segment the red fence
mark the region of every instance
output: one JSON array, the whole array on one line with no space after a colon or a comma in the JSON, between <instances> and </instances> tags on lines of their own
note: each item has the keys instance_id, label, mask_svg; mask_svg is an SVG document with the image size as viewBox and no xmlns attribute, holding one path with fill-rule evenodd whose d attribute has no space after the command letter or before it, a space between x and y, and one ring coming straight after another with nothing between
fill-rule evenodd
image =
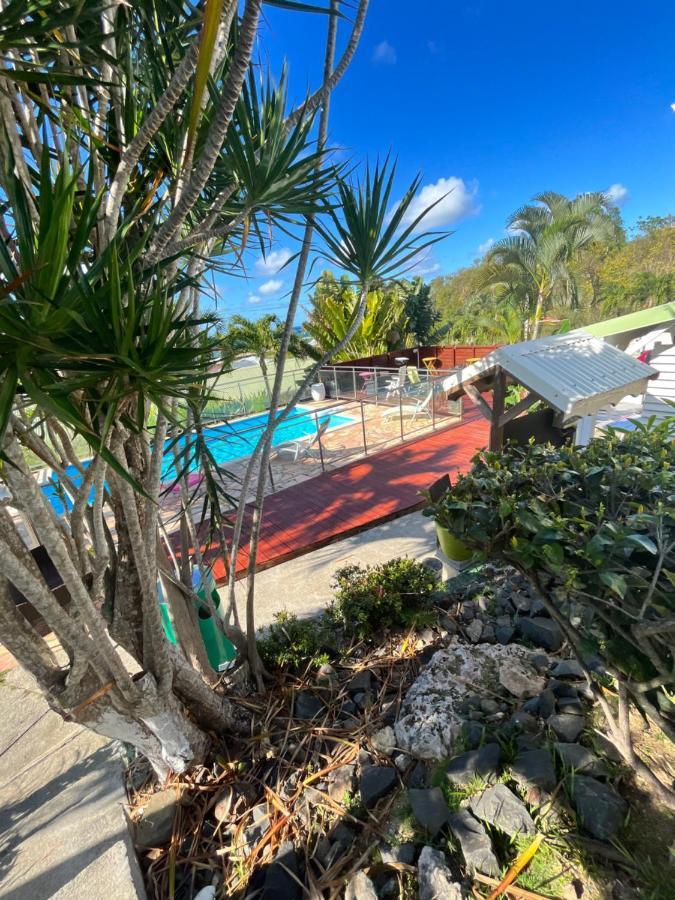
<instances>
[{"instance_id":1,"label":"red fence","mask_svg":"<svg viewBox=\"0 0 675 900\"><path fill-rule=\"evenodd\" d=\"M476 357L480 358L495 350L500 345L463 345L459 346L421 346L416 348L392 351L386 353L343 362L334 363L330 365L356 367L383 367L394 368L402 364L395 360L405 357L411 365L417 365L419 369L424 365L423 360L430 357L435 357L441 361L438 368L449 369L465 364L467 360Z\"/></svg>"}]
</instances>

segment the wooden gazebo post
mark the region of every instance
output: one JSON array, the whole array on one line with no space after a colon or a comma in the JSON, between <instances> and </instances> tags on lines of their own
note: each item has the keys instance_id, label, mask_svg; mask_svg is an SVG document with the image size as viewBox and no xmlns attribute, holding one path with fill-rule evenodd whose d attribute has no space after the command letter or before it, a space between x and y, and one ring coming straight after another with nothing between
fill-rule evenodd
<instances>
[{"instance_id":1,"label":"wooden gazebo post","mask_svg":"<svg viewBox=\"0 0 675 900\"><path fill-rule=\"evenodd\" d=\"M506 375L502 367L498 367L494 377L492 396L492 411L490 419L489 448L492 451L501 451L503 444L503 433L504 425L502 418L504 413L506 393Z\"/></svg>"}]
</instances>

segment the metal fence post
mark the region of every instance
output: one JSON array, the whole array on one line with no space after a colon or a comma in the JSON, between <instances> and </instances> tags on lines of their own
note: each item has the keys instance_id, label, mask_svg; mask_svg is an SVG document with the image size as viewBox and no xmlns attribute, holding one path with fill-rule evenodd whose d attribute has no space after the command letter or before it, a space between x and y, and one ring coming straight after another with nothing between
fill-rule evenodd
<instances>
[{"instance_id":1,"label":"metal fence post","mask_svg":"<svg viewBox=\"0 0 675 900\"><path fill-rule=\"evenodd\" d=\"M333 371L334 393L334 399L339 399L339 392L337 379L336 368L337 367L333 366Z\"/></svg>"},{"instance_id":2,"label":"metal fence post","mask_svg":"<svg viewBox=\"0 0 675 900\"><path fill-rule=\"evenodd\" d=\"M353 386L354 400L358 399L357 398L356 372L356 371L355 367L352 367L353 381Z\"/></svg>"},{"instance_id":3,"label":"metal fence post","mask_svg":"<svg viewBox=\"0 0 675 900\"><path fill-rule=\"evenodd\" d=\"M364 407L364 402L362 399L360 402L361 419L363 439L364 449L364 456L368 456L367 439L365 424Z\"/></svg>"},{"instance_id":4,"label":"metal fence post","mask_svg":"<svg viewBox=\"0 0 675 900\"><path fill-rule=\"evenodd\" d=\"M402 406L402 392L399 388L398 394L399 392L399 409L400 429L401 441L405 440L404 439L403 419Z\"/></svg>"},{"instance_id":5,"label":"metal fence post","mask_svg":"<svg viewBox=\"0 0 675 900\"><path fill-rule=\"evenodd\" d=\"M432 430L435 430L436 424L435 400L436 393L432 386L431 406L432 412Z\"/></svg>"},{"instance_id":6,"label":"metal fence post","mask_svg":"<svg viewBox=\"0 0 675 900\"><path fill-rule=\"evenodd\" d=\"M325 472L325 468L321 436L320 431L319 421L317 412L314 413L315 421L315 425L317 432L318 439L318 443L322 472Z\"/></svg>"},{"instance_id":7,"label":"metal fence post","mask_svg":"<svg viewBox=\"0 0 675 900\"><path fill-rule=\"evenodd\" d=\"M378 375L378 371L376 367L374 369L374 376L375 398L375 405L378 405L379 398Z\"/></svg>"},{"instance_id":8,"label":"metal fence post","mask_svg":"<svg viewBox=\"0 0 675 900\"><path fill-rule=\"evenodd\" d=\"M272 489L272 493L276 490L272 471L272 467L270 462L268 462L268 471L270 482Z\"/></svg>"}]
</instances>

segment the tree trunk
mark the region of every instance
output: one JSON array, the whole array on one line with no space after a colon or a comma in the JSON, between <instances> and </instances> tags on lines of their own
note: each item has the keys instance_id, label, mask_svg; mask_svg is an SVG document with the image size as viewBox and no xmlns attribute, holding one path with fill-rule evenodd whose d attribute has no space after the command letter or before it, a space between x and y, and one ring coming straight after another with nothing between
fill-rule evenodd
<instances>
[{"instance_id":1,"label":"tree trunk","mask_svg":"<svg viewBox=\"0 0 675 900\"><path fill-rule=\"evenodd\" d=\"M544 300L543 292L540 290L538 293L533 322L532 325L531 338L536 340L539 336L541 320L543 314Z\"/></svg>"},{"instance_id":2,"label":"tree trunk","mask_svg":"<svg viewBox=\"0 0 675 900\"><path fill-rule=\"evenodd\" d=\"M269 380L267 367L265 357L260 355L259 360L259 364L261 369L261 373L263 378L267 395L268 402L272 399L272 389Z\"/></svg>"}]
</instances>

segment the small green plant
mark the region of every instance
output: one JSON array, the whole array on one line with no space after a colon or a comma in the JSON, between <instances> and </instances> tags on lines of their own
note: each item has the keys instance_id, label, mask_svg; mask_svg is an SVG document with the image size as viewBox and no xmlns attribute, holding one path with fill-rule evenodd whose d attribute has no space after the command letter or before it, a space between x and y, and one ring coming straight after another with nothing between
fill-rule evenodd
<instances>
[{"instance_id":1,"label":"small green plant","mask_svg":"<svg viewBox=\"0 0 675 900\"><path fill-rule=\"evenodd\" d=\"M272 669L289 668L298 671L309 665L319 666L329 661L328 649L331 643L332 636L327 623L324 619L299 619L295 615L284 610L275 615L275 620L269 627L267 635L258 641L258 650L266 667Z\"/></svg>"},{"instance_id":2,"label":"small green plant","mask_svg":"<svg viewBox=\"0 0 675 900\"><path fill-rule=\"evenodd\" d=\"M383 627L401 627L413 625L421 614L429 610L432 593L436 585L434 575L427 567L408 558L396 558L374 567L364 567L357 565L346 566L336 571L334 585L336 590L335 599L330 611L333 618L341 624L347 634L363 639L381 631Z\"/></svg>"},{"instance_id":3,"label":"small green plant","mask_svg":"<svg viewBox=\"0 0 675 900\"><path fill-rule=\"evenodd\" d=\"M516 883L519 887L546 895L559 896L572 880L569 861L562 857L546 838L539 847L533 858L517 878ZM513 839L513 861L532 843L532 836L520 835Z\"/></svg>"}]
</instances>

